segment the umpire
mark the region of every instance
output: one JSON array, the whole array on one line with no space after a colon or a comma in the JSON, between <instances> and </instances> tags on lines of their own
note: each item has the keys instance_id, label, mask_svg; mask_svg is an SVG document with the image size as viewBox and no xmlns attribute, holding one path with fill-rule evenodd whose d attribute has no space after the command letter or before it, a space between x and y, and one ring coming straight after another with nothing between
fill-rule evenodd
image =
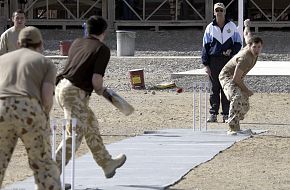
<instances>
[{"instance_id":1,"label":"umpire","mask_svg":"<svg viewBox=\"0 0 290 190\"><path fill-rule=\"evenodd\" d=\"M43 49L43 40L40 31L34 27L27 27L22 29L19 35L18 40L19 49L0 56L0 65L1 69L0 80L0 187L1 185L8 165L19 137L22 141L27 151L30 168L33 170L36 190L61 190L60 179L60 173L56 165L51 156L51 150L49 134L51 133L48 123L49 115L53 102L53 93L56 73L56 69L53 63L47 59L40 53Z\"/></svg>"}]
</instances>

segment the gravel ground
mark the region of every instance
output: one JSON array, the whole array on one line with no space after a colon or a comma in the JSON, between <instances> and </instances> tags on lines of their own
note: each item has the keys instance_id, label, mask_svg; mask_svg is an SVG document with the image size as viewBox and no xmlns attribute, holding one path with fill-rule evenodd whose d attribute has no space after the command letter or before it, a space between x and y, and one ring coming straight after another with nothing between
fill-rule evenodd
<instances>
[{"instance_id":1,"label":"gravel ground","mask_svg":"<svg viewBox=\"0 0 290 190\"><path fill-rule=\"evenodd\" d=\"M198 68L202 68L201 60L194 58L188 59L172 58L168 59L162 58L138 58L138 56L200 56L201 51L203 31L195 29L188 30L172 30L156 32L150 31L136 30L135 49L135 58L120 58L116 57L116 36L114 32L109 32L105 42L111 49L112 57L106 75L107 78L114 78L114 80L109 80L108 86L122 90L130 89L130 85L128 82L128 71L132 69L144 69L146 87L149 89L153 88L156 84L161 82L172 81L170 77L170 73L184 71ZM290 54L289 50L290 46L289 32L276 32L265 31L257 34L262 37L264 41L264 48L259 60L278 61L290 61ZM245 80L255 92L290 92L290 80L286 77L258 77L250 76ZM52 32L56 35L50 36L51 30L42 30L45 40L45 55L59 55L59 40L71 40L82 35L82 30L63 31L59 30ZM174 79L177 85L182 87L187 90L192 90L192 77L182 77L184 78ZM61 70L65 62L64 60L53 60L57 65L59 70ZM59 36L57 40L52 36Z\"/></svg>"}]
</instances>

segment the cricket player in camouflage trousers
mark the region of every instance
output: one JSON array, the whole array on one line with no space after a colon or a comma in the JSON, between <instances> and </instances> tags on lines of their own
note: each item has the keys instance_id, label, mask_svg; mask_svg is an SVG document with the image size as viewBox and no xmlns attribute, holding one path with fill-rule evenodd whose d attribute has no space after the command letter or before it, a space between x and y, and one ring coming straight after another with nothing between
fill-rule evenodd
<instances>
[{"instance_id":1,"label":"cricket player in camouflage trousers","mask_svg":"<svg viewBox=\"0 0 290 190\"><path fill-rule=\"evenodd\" d=\"M219 75L219 79L222 86L224 92L226 96L230 102L229 115L227 122L229 124L229 128L228 135L235 135L238 133L243 133L252 134L251 130L240 131L240 120L243 120L245 115L249 110L249 97L253 95L253 93L244 83L244 78L247 73L253 68L257 61L258 55L261 53L263 42L261 38L251 35L249 28L249 20L246 20L244 33L245 41L247 45L226 64Z\"/></svg>"},{"instance_id":2,"label":"cricket player in camouflage trousers","mask_svg":"<svg viewBox=\"0 0 290 190\"><path fill-rule=\"evenodd\" d=\"M52 160L50 138L51 130L49 126L49 115L53 102L53 95L56 73L56 68L54 64L39 53L43 50L41 33L36 27L26 27L19 33L18 41L20 49L5 54L0 57L0 65L1 69L0 82L0 187L6 170L19 137L21 139L27 152L30 167L33 171L36 187L37 190L61 190L60 177L60 173L55 162Z\"/></svg>"},{"instance_id":3,"label":"cricket player in camouflage trousers","mask_svg":"<svg viewBox=\"0 0 290 190\"><path fill-rule=\"evenodd\" d=\"M237 30L236 25L225 17L226 13L226 9L223 3L216 3L214 6L214 12L215 18L206 28L203 39L202 58L202 63L205 67L205 70L209 77L211 86L210 99L210 106L211 106L209 110L210 116L206 122L217 122L217 116L219 113L220 101L221 103L222 110L221 114L223 115L223 123L227 120L229 112L229 102L224 94L218 78L219 74L221 70L224 66L241 48L241 37Z\"/></svg>"},{"instance_id":4,"label":"cricket player in camouflage trousers","mask_svg":"<svg viewBox=\"0 0 290 190\"><path fill-rule=\"evenodd\" d=\"M103 77L110 58L110 50L103 42L107 27L107 22L101 17L95 16L91 16L86 22L88 36L76 39L71 46L68 55L68 61L63 71L57 76L57 85L55 93L56 100L63 110L66 119L77 118L76 141L76 149L78 149L84 136L87 144L93 155L94 159L100 167L101 166L106 177L111 179L115 174L115 170L123 165L126 160L126 156L122 154L113 159L105 147L99 131L99 124L93 112L89 106L89 101L91 93L95 91L98 95L102 95L105 89L103 86ZM63 143L66 143L67 148L66 155L66 162L70 161L72 148L71 125L68 125L66 142L61 142L59 148L58 146L56 160L60 169L61 167L61 155Z\"/></svg>"}]
</instances>

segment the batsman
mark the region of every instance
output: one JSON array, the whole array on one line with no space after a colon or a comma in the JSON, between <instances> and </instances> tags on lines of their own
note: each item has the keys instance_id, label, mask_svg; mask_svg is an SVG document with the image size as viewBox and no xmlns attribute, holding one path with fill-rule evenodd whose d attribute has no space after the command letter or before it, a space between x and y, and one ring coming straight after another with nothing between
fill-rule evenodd
<instances>
[{"instance_id":1,"label":"batsman","mask_svg":"<svg viewBox=\"0 0 290 190\"><path fill-rule=\"evenodd\" d=\"M126 157L123 153L113 159L112 157L104 145L99 130L99 124L93 112L89 106L89 100L92 93L94 90L98 95L102 95L106 89L103 85L103 79L110 57L110 49L102 42L105 38L107 27L107 22L102 17L96 16L91 16L86 22L86 29L88 35L82 38L77 38L71 45L68 55L68 60L62 72L57 77L55 93L56 101L64 111L64 115L66 119L77 118L76 141L76 150L78 149L84 136L88 146L92 153L93 157L96 162L102 169L106 178L111 178L115 175L116 169L122 166L126 162ZM62 147L63 143L66 143L66 162L67 164L71 157L72 146L71 125L68 125L66 131L67 135L66 142L62 142L57 149L56 156L56 160L59 168L61 171L61 161Z\"/></svg>"}]
</instances>

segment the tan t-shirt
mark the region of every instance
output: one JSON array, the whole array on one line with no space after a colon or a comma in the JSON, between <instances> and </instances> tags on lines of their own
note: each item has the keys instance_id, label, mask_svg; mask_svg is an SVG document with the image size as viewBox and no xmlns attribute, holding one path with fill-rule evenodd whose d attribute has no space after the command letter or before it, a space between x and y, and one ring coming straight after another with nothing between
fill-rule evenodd
<instances>
[{"instance_id":1,"label":"tan t-shirt","mask_svg":"<svg viewBox=\"0 0 290 190\"><path fill-rule=\"evenodd\" d=\"M0 55L2 55L8 52L14 51L14 50L18 49L17 44L18 36L20 32L20 30L16 30L14 26L8 29L3 33L2 34L0 38Z\"/></svg>"},{"instance_id":2,"label":"tan t-shirt","mask_svg":"<svg viewBox=\"0 0 290 190\"><path fill-rule=\"evenodd\" d=\"M51 61L41 54L35 51L31 50L27 48L22 48L15 51L7 53L1 56L0 57L0 66L1 70L0 75L0 97L5 97L26 96L35 98L41 101L41 91L42 85L45 81L54 85L56 76L56 67Z\"/></svg>"},{"instance_id":3,"label":"tan t-shirt","mask_svg":"<svg viewBox=\"0 0 290 190\"><path fill-rule=\"evenodd\" d=\"M257 57L254 57L254 56L251 52L248 46L247 46L244 48L235 55L223 68L219 75L220 82L222 80L228 80L232 79L233 76L236 68L237 67L244 72L242 78L244 78L247 73L253 68L257 61Z\"/></svg>"}]
</instances>

